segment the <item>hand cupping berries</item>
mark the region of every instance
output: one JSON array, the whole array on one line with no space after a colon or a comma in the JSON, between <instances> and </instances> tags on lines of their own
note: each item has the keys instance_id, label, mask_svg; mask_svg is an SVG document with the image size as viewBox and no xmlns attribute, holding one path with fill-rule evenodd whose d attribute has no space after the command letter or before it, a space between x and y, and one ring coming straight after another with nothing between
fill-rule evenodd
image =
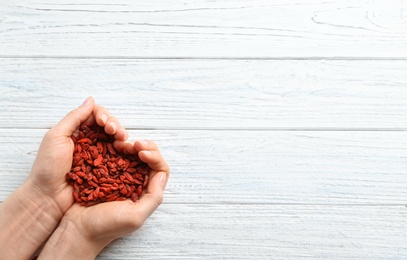
<instances>
[{"instance_id":1,"label":"hand cupping berries","mask_svg":"<svg viewBox=\"0 0 407 260\"><path fill-rule=\"evenodd\" d=\"M143 193L143 189L147 187L149 169L148 165L140 160L137 154L129 154L119 153L113 146L114 137L105 133L104 129L96 124L90 125L85 124L80 126L78 134L72 137L75 146L71 171L67 173L67 180L73 187L73 192L74 200L84 206L89 206L104 202L125 200L128 198L135 202Z\"/></svg>"}]
</instances>

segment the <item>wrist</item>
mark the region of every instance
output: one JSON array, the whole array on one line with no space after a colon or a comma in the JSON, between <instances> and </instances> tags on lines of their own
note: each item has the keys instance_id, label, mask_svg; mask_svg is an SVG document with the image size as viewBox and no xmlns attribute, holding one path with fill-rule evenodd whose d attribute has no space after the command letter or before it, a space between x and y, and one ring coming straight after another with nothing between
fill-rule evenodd
<instances>
[{"instance_id":1,"label":"wrist","mask_svg":"<svg viewBox=\"0 0 407 260\"><path fill-rule=\"evenodd\" d=\"M99 242L93 241L81 232L80 228L72 221L68 217L64 217L61 221L58 227L49 239L39 255L38 259L52 259L56 260L61 259L67 260L72 259L81 259L86 260L91 259L95 259L99 252L103 249L106 244Z\"/></svg>"},{"instance_id":2,"label":"wrist","mask_svg":"<svg viewBox=\"0 0 407 260\"><path fill-rule=\"evenodd\" d=\"M35 252L54 230L62 216L61 212L54 202L43 194L28 181L27 181L8 197L0 206L0 231L0 259L18 259L29 258Z\"/></svg>"}]
</instances>

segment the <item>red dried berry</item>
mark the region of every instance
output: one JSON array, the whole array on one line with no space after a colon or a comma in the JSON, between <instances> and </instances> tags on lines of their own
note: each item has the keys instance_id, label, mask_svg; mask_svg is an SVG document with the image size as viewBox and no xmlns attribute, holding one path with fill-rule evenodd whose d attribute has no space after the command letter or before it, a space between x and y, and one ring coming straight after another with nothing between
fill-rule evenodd
<instances>
[{"instance_id":1,"label":"red dried berry","mask_svg":"<svg viewBox=\"0 0 407 260\"><path fill-rule=\"evenodd\" d=\"M74 143L74 151L71 171L66 174L68 182L74 187L73 196L74 200L84 206L91 206L99 203L111 201L122 201L128 198L135 202L142 194L147 185L149 168L147 164L141 161L137 155L127 155L116 151L113 145L114 137L105 133L103 128L95 124L93 125L84 125L80 126L77 136L71 136Z\"/></svg>"}]
</instances>

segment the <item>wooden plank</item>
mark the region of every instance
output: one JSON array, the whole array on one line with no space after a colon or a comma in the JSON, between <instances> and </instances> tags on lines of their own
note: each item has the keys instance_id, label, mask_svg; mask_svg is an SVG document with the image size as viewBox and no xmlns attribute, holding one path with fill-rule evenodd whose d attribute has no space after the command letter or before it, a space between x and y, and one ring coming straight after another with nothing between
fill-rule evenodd
<instances>
[{"instance_id":1,"label":"wooden plank","mask_svg":"<svg viewBox=\"0 0 407 260\"><path fill-rule=\"evenodd\" d=\"M0 2L1 17L0 44L0 56L61 56L112 57L189 57L248 58L327 57L374 57L407 58L407 28L405 24L407 5L405 1L395 0L358 1L286 0L271 1L265 0L241 1L199 1L187 2L178 0L162 3L158 3L147 0L134 2L130 0L123 0L118 3L106 0L74 1L25 1Z\"/></svg>"},{"instance_id":2,"label":"wooden plank","mask_svg":"<svg viewBox=\"0 0 407 260\"><path fill-rule=\"evenodd\" d=\"M407 207L315 206L281 206L259 205L203 205L163 204L151 217L142 228L131 236L119 240L108 246L97 259L320 259L407 259Z\"/></svg>"},{"instance_id":3,"label":"wooden plank","mask_svg":"<svg viewBox=\"0 0 407 260\"><path fill-rule=\"evenodd\" d=\"M135 60L55 59L0 59L0 128L47 128L55 124L69 111L78 105L89 95L94 95L97 102L109 108L127 128L180 129L246 128L281 129L323 128L358 129L407 129L407 61L275 61L255 60L251 61L237 60L230 61L208 60Z\"/></svg>"},{"instance_id":4,"label":"wooden plank","mask_svg":"<svg viewBox=\"0 0 407 260\"><path fill-rule=\"evenodd\" d=\"M407 180L406 176L407 162L407 132L362 132L342 131L338 132L264 131L161 131L130 131L130 136L140 138L149 138L157 142L172 169L172 173L165 199L168 203L192 203L209 204L213 203L240 204L314 204L403 205L407 204ZM28 173L45 130L25 129L2 129L0 135L0 202L25 180Z\"/></svg>"}]
</instances>

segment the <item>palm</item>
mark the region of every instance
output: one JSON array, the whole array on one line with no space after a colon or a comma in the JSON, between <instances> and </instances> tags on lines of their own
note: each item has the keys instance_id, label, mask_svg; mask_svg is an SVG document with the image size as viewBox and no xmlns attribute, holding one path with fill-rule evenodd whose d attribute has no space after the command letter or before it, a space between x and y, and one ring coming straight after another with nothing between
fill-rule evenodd
<instances>
[{"instance_id":1,"label":"palm","mask_svg":"<svg viewBox=\"0 0 407 260\"><path fill-rule=\"evenodd\" d=\"M106 243L118 237L128 234L136 228L131 220L129 213L132 207L136 206L132 201L115 201L111 202L103 203L89 207L83 207L76 203L65 213L65 217L75 223L76 223L77 227L85 237L86 239L99 240L107 239Z\"/></svg>"},{"instance_id":2,"label":"palm","mask_svg":"<svg viewBox=\"0 0 407 260\"><path fill-rule=\"evenodd\" d=\"M51 129L45 136L39 150L32 169L32 180L40 190L55 200L61 208L68 208L73 203L72 194L72 189L67 185L66 178L66 173L69 172L72 164L73 142L70 137L62 136L55 136Z\"/></svg>"},{"instance_id":3,"label":"palm","mask_svg":"<svg viewBox=\"0 0 407 260\"><path fill-rule=\"evenodd\" d=\"M151 178L145 194L135 203L129 200L109 202L99 204L88 207L84 207L76 203L66 212L64 218L75 224L77 228L86 240L99 241L106 244L112 240L132 232L142 226L147 217L156 209L161 202L162 198L162 191L163 187L160 181L160 176L156 174L157 170L150 170L150 176Z\"/></svg>"},{"instance_id":4,"label":"palm","mask_svg":"<svg viewBox=\"0 0 407 260\"><path fill-rule=\"evenodd\" d=\"M83 105L72 111L45 135L40 147L30 175L28 181L57 205L64 216L61 223L65 220L74 225L79 233L90 243L95 242L104 246L112 240L138 229L162 202L162 195L169 172L168 165L162 157L155 143L150 141L130 143L124 142L127 138L127 132L120 125L117 119L109 115L108 111L102 107L95 105L93 99L87 99ZM150 169L148 186L145 194L135 204L131 201L117 201L104 203L88 207L83 207L73 201L72 188L66 180L66 173L71 171L74 147L71 137L82 123L90 124L96 123L104 128L106 133L115 137L113 145L118 152L134 154L138 153L139 158L149 165ZM55 234L57 240L60 233Z\"/></svg>"}]
</instances>

